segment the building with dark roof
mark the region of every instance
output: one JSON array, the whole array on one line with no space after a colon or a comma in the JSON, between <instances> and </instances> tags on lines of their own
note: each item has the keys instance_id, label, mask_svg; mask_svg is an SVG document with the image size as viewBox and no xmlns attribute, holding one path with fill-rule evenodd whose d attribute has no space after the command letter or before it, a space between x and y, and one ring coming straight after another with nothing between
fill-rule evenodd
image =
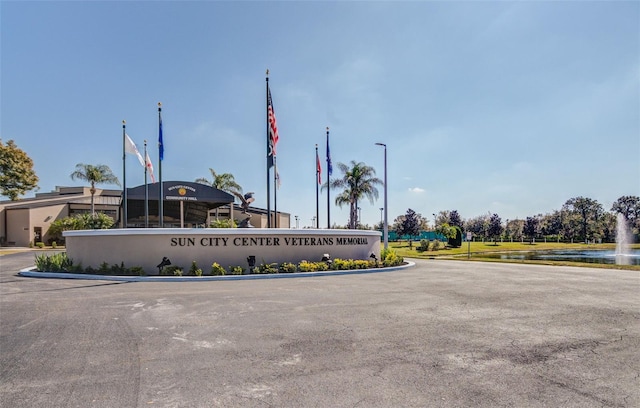
<instances>
[{"instance_id":1,"label":"building with dark roof","mask_svg":"<svg viewBox=\"0 0 640 408\"><path fill-rule=\"evenodd\" d=\"M67 217L90 212L91 195L89 187L57 187L54 191L46 193L38 193L32 198L21 199L16 201L0 201L0 246L27 246L31 243L43 242L49 244L54 238L48 232L50 226L53 221ZM267 210L250 207L245 215L240 206L234 203L234 197L225 192L203 184L178 181L165 181L163 185L163 228L203 228L209 225L213 219L233 219L239 223L250 215L250 225L256 228L265 228L267 224ZM145 201L145 185L127 189L127 228L154 227L159 227L159 183L148 184L148 199ZM96 189L94 200L95 211L106 214L113 218L117 227L123 227L122 189ZM281 212L276 213L272 212L272 223L280 228L290 228L290 214ZM145 212L145 202L149 209Z\"/></svg>"}]
</instances>

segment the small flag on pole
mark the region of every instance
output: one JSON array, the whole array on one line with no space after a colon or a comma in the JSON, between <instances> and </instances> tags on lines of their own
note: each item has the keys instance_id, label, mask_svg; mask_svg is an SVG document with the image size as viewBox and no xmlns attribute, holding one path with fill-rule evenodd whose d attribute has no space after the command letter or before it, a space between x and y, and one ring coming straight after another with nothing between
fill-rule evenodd
<instances>
[{"instance_id":1,"label":"small flag on pole","mask_svg":"<svg viewBox=\"0 0 640 408\"><path fill-rule=\"evenodd\" d=\"M159 137L158 141L159 153L159 160L162 161L164 157L163 133L162 126L162 119L160 113L159 114Z\"/></svg>"},{"instance_id":2,"label":"small flag on pole","mask_svg":"<svg viewBox=\"0 0 640 408\"><path fill-rule=\"evenodd\" d=\"M327 162L327 172L329 177L332 173L332 164L330 152L328 136L327 139Z\"/></svg>"},{"instance_id":3,"label":"small flag on pole","mask_svg":"<svg viewBox=\"0 0 640 408\"><path fill-rule=\"evenodd\" d=\"M136 155L141 165L144 167L144 160L137 147L128 134L125 134L125 152L128 153Z\"/></svg>"},{"instance_id":4,"label":"small flag on pole","mask_svg":"<svg viewBox=\"0 0 640 408\"><path fill-rule=\"evenodd\" d=\"M267 107L268 113L269 135L268 150L267 154L269 162L269 167L273 166L273 159L276 155L276 146L279 140L279 137L276 119L274 111L270 89L268 87Z\"/></svg>"},{"instance_id":5,"label":"small flag on pole","mask_svg":"<svg viewBox=\"0 0 640 408\"><path fill-rule=\"evenodd\" d=\"M150 174L150 176L153 184L154 183L156 182L154 175L153 166L150 158L147 151L146 156L146 166Z\"/></svg>"},{"instance_id":6,"label":"small flag on pole","mask_svg":"<svg viewBox=\"0 0 640 408\"><path fill-rule=\"evenodd\" d=\"M277 189L279 189L281 185L281 181L277 166L277 164L274 166L275 172L276 185Z\"/></svg>"},{"instance_id":7,"label":"small flag on pole","mask_svg":"<svg viewBox=\"0 0 640 408\"><path fill-rule=\"evenodd\" d=\"M321 179L321 175L322 171L321 164L317 150L317 144L316 146L316 154L317 168L317 172L318 184L322 184Z\"/></svg>"}]
</instances>

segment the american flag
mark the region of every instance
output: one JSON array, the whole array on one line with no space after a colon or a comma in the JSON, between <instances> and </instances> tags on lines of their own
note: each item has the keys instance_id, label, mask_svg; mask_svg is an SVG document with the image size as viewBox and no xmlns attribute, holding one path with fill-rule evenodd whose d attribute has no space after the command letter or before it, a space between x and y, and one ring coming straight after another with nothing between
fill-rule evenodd
<instances>
[{"instance_id":1,"label":"american flag","mask_svg":"<svg viewBox=\"0 0 640 408\"><path fill-rule=\"evenodd\" d=\"M273 107L272 99L270 89L268 89L267 106L268 113L269 135L268 156L270 160L270 164L273 165L273 157L276 156L276 146L278 142L279 138L276 119Z\"/></svg>"}]
</instances>

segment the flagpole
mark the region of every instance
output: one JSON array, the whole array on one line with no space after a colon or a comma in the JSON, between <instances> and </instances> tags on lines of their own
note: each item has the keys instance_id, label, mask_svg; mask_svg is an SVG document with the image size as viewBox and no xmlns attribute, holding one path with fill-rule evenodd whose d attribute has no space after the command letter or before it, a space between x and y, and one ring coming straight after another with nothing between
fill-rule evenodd
<instances>
[{"instance_id":1,"label":"flagpole","mask_svg":"<svg viewBox=\"0 0 640 408\"><path fill-rule=\"evenodd\" d=\"M145 205L144 203L145 211L145 228L149 228L149 218L148 195L148 182L147 175L148 171L147 154L147 141L145 138L144 143L144 154L145 160L144 173L145 195Z\"/></svg>"},{"instance_id":2,"label":"flagpole","mask_svg":"<svg viewBox=\"0 0 640 408\"><path fill-rule=\"evenodd\" d=\"M274 153L273 157L274 167L274 220L274 228L278 228L278 222L277 201L278 179L278 173L276 160L276 156Z\"/></svg>"},{"instance_id":3,"label":"flagpole","mask_svg":"<svg viewBox=\"0 0 640 408\"><path fill-rule=\"evenodd\" d=\"M162 124L162 120L161 115L162 106L161 102L158 102L159 133L158 145L159 151L159 187L158 216L159 228L164 228L163 219L163 192L162 169L163 154L164 150L163 143ZM146 176L146 165L145 163L145 178ZM145 160L146 162L146 155ZM146 185L146 178L145 183Z\"/></svg>"},{"instance_id":4,"label":"flagpole","mask_svg":"<svg viewBox=\"0 0 640 408\"><path fill-rule=\"evenodd\" d=\"M266 137L267 159L267 228L271 228L271 218L270 195L270 164L270 160L269 151L270 147L269 132L269 117L268 106L269 102L268 98L269 90L269 71L267 68L266 75Z\"/></svg>"},{"instance_id":5,"label":"flagpole","mask_svg":"<svg viewBox=\"0 0 640 408\"><path fill-rule=\"evenodd\" d=\"M123 208L121 216L122 220L122 227L127 228L127 198L126 175L126 121L122 119L123 137L123 197Z\"/></svg>"},{"instance_id":6,"label":"flagpole","mask_svg":"<svg viewBox=\"0 0 640 408\"><path fill-rule=\"evenodd\" d=\"M330 185L331 163L329 145L329 127L326 127L326 148L327 158L326 156L327 164L327 228L329 229L331 228L330 219Z\"/></svg>"},{"instance_id":7,"label":"flagpole","mask_svg":"<svg viewBox=\"0 0 640 408\"><path fill-rule=\"evenodd\" d=\"M318 144L315 145L316 161L315 165L316 169L316 176L315 180L316 190L316 228L319 229L320 220L319 219L319 186L321 182L320 167L319 168L320 163L318 153Z\"/></svg>"}]
</instances>

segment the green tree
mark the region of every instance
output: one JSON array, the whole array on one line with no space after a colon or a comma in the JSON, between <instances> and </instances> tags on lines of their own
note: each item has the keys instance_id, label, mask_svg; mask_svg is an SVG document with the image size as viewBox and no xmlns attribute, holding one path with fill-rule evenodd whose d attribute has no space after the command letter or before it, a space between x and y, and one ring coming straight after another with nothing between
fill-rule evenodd
<instances>
[{"instance_id":1,"label":"green tree","mask_svg":"<svg viewBox=\"0 0 640 408\"><path fill-rule=\"evenodd\" d=\"M513 220L508 220L505 227L505 238L511 240L513 243L513 240L521 240L523 236L522 231L523 231L524 221L519 219Z\"/></svg>"},{"instance_id":2,"label":"green tree","mask_svg":"<svg viewBox=\"0 0 640 408\"><path fill-rule=\"evenodd\" d=\"M555 235L558 242L562 234L563 212L557 210L551 213L544 215L541 219L541 231L543 235L547 236L551 236Z\"/></svg>"},{"instance_id":3,"label":"green tree","mask_svg":"<svg viewBox=\"0 0 640 408\"><path fill-rule=\"evenodd\" d=\"M456 237L456 227L452 226L446 222L445 222L438 224L439 225L435 228L435 232L442 235L443 236L448 239L451 239Z\"/></svg>"},{"instance_id":4,"label":"green tree","mask_svg":"<svg viewBox=\"0 0 640 408\"><path fill-rule=\"evenodd\" d=\"M451 247L458 248L462 246L462 231L460 227L458 226L449 226L448 228L450 232L451 230L451 235L452 236L448 237L448 245Z\"/></svg>"},{"instance_id":5,"label":"green tree","mask_svg":"<svg viewBox=\"0 0 640 408\"><path fill-rule=\"evenodd\" d=\"M628 225L635 229L636 234L640 228L640 197L636 196L622 196L616 200L613 204L611 210L616 213L620 213L624 216L628 223Z\"/></svg>"},{"instance_id":6,"label":"green tree","mask_svg":"<svg viewBox=\"0 0 640 408\"><path fill-rule=\"evenodd\" d=\"M241 186L236 182L234 176L229 173L224 173L218 174L214 169L210 168L209 169L212 179L210 180L206 178L202 177L195 180L196 183L204 184L220 190L229 193L234 196L234 201L237 194L242 194L243 190ZM218 208L216 208L216 219L218 219Z\"/></svg>"},{"instance_id":7,"label":"green tree","mask_svg":"<svg viewBox=\"0 0 640 408\"><path fill-rule=\"evenodd\" d=\"M197 183L209 185L214 188L224 191L233 195L235 195L235 193L242 194L243 190L241 186L236 182L234 176L229 173L224 173L218 174L214 169L210 168L209 169L212 179L210 180L206 178L202 177L195 180Z\"/></svg>"},{"instance_id":8,"label":"green tree","mask_svg":"<svg viewBox=\"0 0 640 408\"><path fill-rule=\"evenodd\" d=\"M107 165L93 165L80 163L76 165L75 171L70 176L72 180L78 179L84 181L90 182L91 204L91 214L95 216L94 197L96 191L95 184L115 184L120 186L120 182Z\"/></svg>"},{"instance_id":9,"label":"green tree","mask_svg":"<svg viewBox=\"0 0 640 408\"><path fill-rule=\"evenodd\" d=\"M448 223L452 226L456 226L460 228L461 230L464 227L462 219L459 214L457 210L452 210L449 214L449 221Z\"/></svg>"},{"instance_id":10,"label":"green tree","mask_svg":"<svg viewBox=\"0 0 640 408\"><path fill-rule=\"evenodd\" d=\"M487 232L489 223L489 215L485 214L469 219L464 222L465 230L472 233L474 237L481 237L484 239L488 236Z\"/></svg>"},{"instance_id":11,"label":"green tree","mask_svg":"<svg viewBox=\"0 0 640 408\"><path fill-rule=\"evenodd\" d=\"M19 196L25 194L26 192L37 188L37 184L39 180L33 169L33 161L24 151L17 147L14 141L10 139L5 145L0 138L0 195L6 196L13 201L17 200Z\"/></svg>"},{"instance_id":12,"label":"green tree","mask_svg":"<svg viewBox=\"0 0 640 408\"><path fill-rule=\"evenodd\" d=\"M398 215L394 220L390 226L389 224L389 229L390 231L394 231L399 237L402 233L402 225L406 217L405 215Z\"/></svg>"},{"instance_id":13,"label":"green tree","mask_svg":"<svg viewBox=\"0 0 640 408\"><path fill-rule=\"evenodd\" d=\"M604 210L601 204L592 199L583 197L576 197L568 200L563 206L563 210L567 211L570 215L574 215L573 220L578 222L578 229L579 233L578 238L586 241L602 237L602 226Z\"/></svg>"},{"instance_id":14,"label":"green tree","mask_svg":"<svg viewBox=\"0 0 640 408\"><path fill-rule=\"evenodd\" d=\"M355 229L358 223L358 202L364 197L368 198L372 204L379 194L376 186L384 184L381 180L375 176L375 169L362 162L357 162L352 160L349 167L343 163L337 163L338 169L343 173L343 177L332 180L330 184L331 188L344 189L335 199L335 203L340 207L346 204L350 206L349 229ZM325 189L327 184L322 187Z\"/></svg>"},{"instance_id":15,"label":"green tree","mask_svg":"<svg viewBox=\"0 0 640 408\"><path fill-rule=\"evenodd\" d=\"M406 213L403 220L400 224L397 232L400 236L404 235L409 236L410 245L413 238L420 235L420 215L413 210L409 208Z\"/></svg>"},{"instance_id":16,"label":"green tree","mask_svg":"<svg viewBox=\"0 0 640 408\"><path fill-rule=\"evenodd\" d=\"M487 231L487 236L494 239L494 244L498 245L497 244L497 238L503 233L503 228L501 223L501 219L498 215L494 213L489 219Z\"/></svg>"},{"instance_id":17,"label":"green tree","mask_svg":"<svg viewBox=\"0 0 640 408\"><path fill-rule=\"evenodd\" d=\"M529 242L532 243L534 239L538 232L540 221L537 217L527 217L524 224L523 229L523 234L527 237L529 237Z\"/></svg>"}]
</instances>

